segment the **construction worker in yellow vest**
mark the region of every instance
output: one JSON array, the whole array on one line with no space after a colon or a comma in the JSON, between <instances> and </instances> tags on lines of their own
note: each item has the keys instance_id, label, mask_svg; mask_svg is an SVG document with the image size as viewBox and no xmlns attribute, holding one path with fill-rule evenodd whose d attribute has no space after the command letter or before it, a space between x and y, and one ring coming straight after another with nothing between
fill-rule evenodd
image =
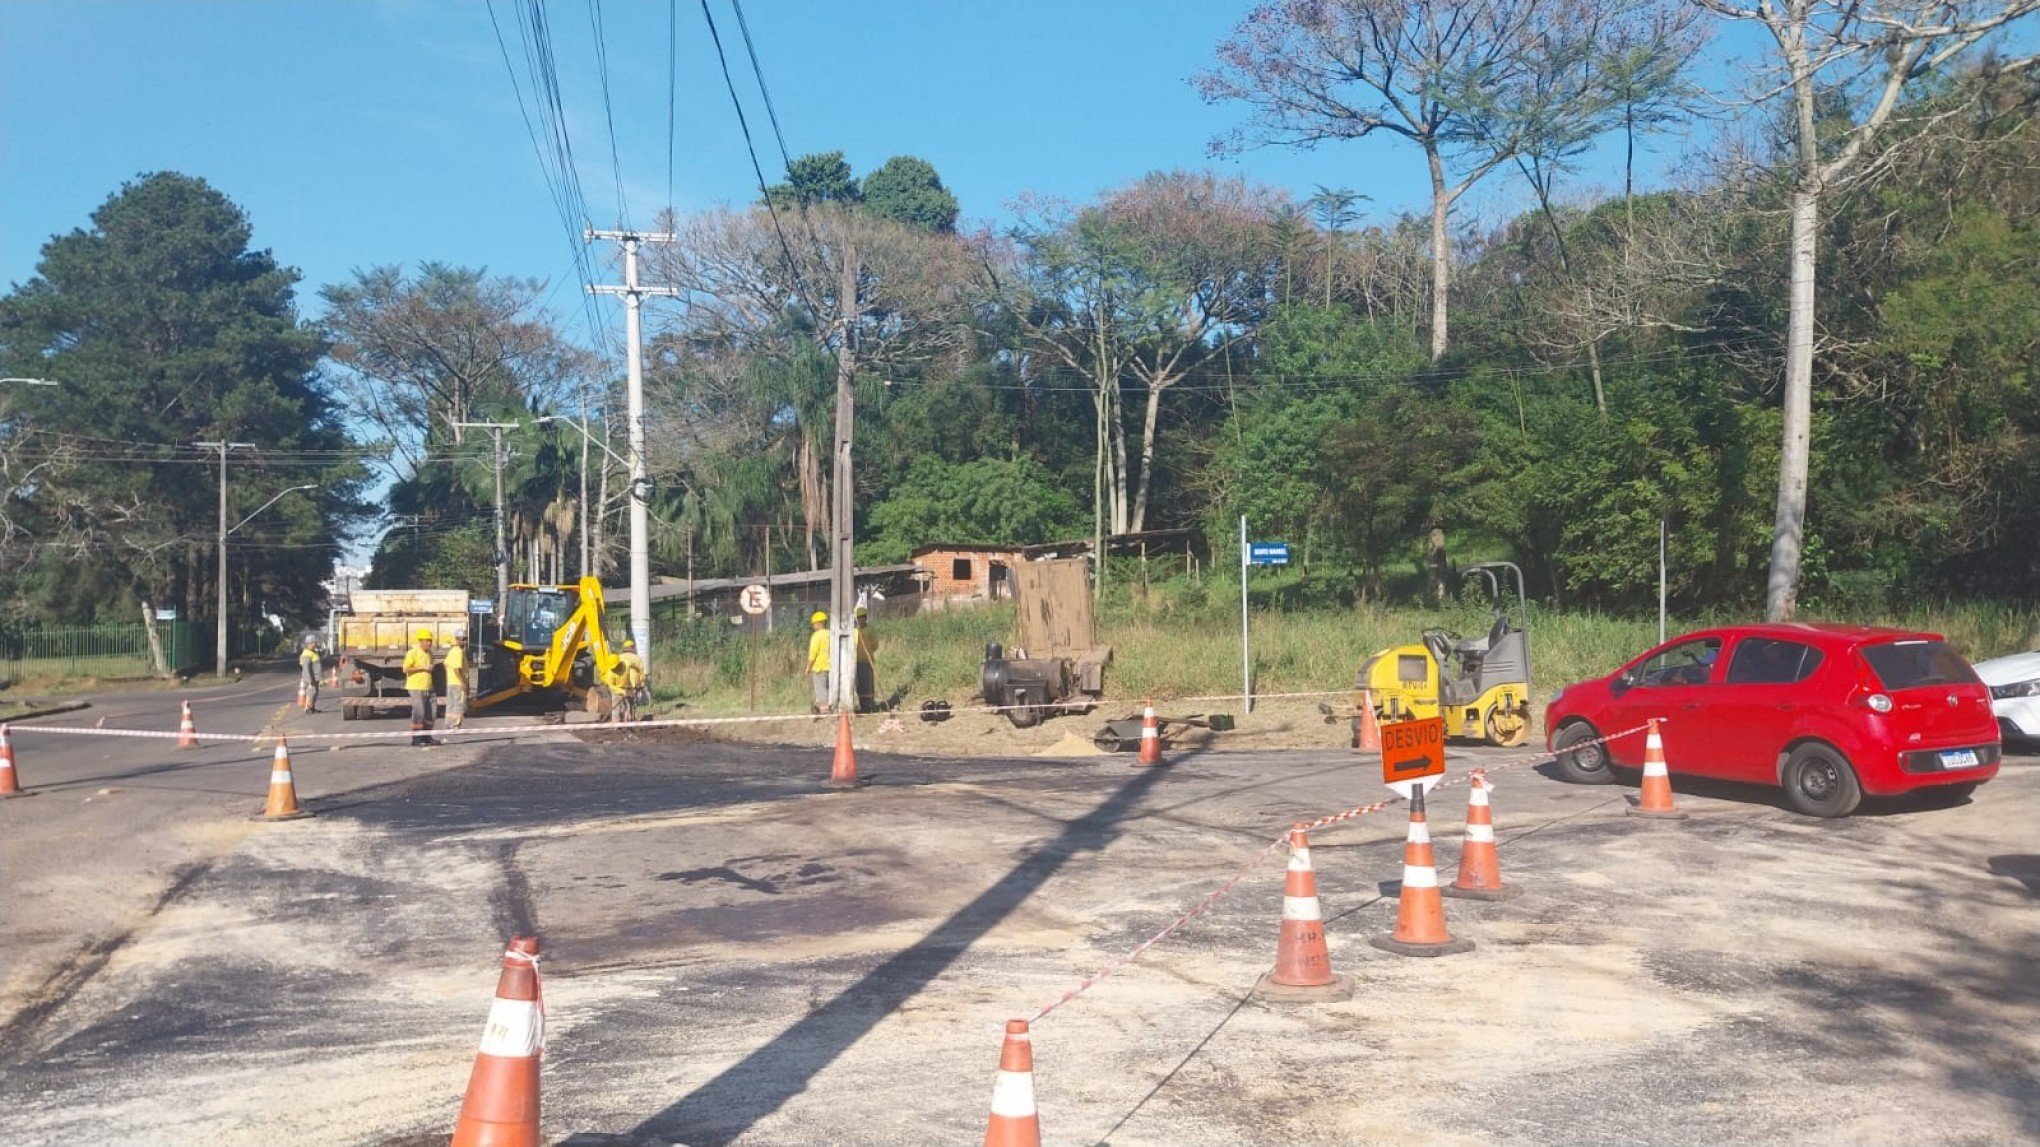
<instances>
[{"instance_id":1,"label":"construction worker in yellow vest","mask_svg":"<svg viewBox=\"0 0 2040 1147\"><path fill-rule=\"evenodd\" d=\"M636 720L639 703L643 700L647 677L643 659L636 651L634 639L624 639L612 673L611 684L616 693L616 704L612 710L612 720L619 722Z\"/></svg>"},{"instance_id":2,"label":"construction worker in yellow vest","mask_svg":"<svg viewBox=\"0 0 2040 1147\"><path fill-rule=\"evenodd\" d=\"M405 677L405 686L411 702L411 745L418 747L429 747L436 743L431 736L436 708L433 676L434 660L432 652L433 632L421 629L416 632L416 643L406 654L402 667Z\"/></svg>"},{"instance_id":3,"label":"construction worker in yellow vest","mask_svg":"<svg viewBox=\"0 0 2040 1147\"><path fill-rule=\"evenodd\" d=\"M306 635L299 659L301 673L300 690L304 712L316 713L321 680L321 659L316 645L317 639L315 635Z\"/></svg>"},{"instance_id":4,"label":"construction worker in yellow vest","mask_svg":"<svg viewBox=\"0 0 2040 1147\"><path fill-rule=\"evenodd\" d=\"M878 644L868 624L868 608L859 604L854 613L856 663L855 674L855 688L858 712L874 712L878 710L875 687L875 652Z\"/></svg>"},{"instance_id":5,"label":"construction worker in yellow vest","mask_svg":"<svg viewBox=\"0 0 2040 1147\"><path fill-rule=\"evenodd\" d=\"M446 714L450 730L463 728L469 693L467 651L467 634L458 634L455 638L455 643L447 652L443 660L446 691Z\"/></svg>"},{"instance_id":6,"label":"construction worker in yellow vest","mask_svg":"<svg viewBox=\"0 0 2040 1147\"><path fill-rule=\"evenodd\" d=\"M812 695L811 713L833 712L834 707L830 676L832 635L828 631L829 615L823 611L816 611L810 616L812 630L807 654L807 670L811 685Z\"/></svg>"}]
</instances>

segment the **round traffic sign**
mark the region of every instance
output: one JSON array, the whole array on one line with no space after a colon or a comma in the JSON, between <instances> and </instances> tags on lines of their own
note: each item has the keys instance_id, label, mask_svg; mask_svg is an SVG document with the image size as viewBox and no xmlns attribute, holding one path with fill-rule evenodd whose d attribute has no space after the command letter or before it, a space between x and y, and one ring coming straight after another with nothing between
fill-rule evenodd
<instances>
[{"instance_id":1,"label":"round traffic sign","mask_svg":"<svg viewBox=\"0 0 2040 1147\"><path fill-rule=\"evenodd\" d=\"M769 588L762 584L754 584L743 587L739 597L740 605L744 613L754 616L762 615L768 611L771 605L771 594Z\"/></svg>"}]
</instances>

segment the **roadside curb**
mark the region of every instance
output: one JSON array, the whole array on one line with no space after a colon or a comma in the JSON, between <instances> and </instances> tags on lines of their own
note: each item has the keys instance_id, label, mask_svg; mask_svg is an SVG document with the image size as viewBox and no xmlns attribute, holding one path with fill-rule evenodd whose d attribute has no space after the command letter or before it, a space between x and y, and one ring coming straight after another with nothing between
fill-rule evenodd
<instances>
[{"instance_id":1,"label":"roadside curb","mask_svg":"<svg viewBox=\"0 0 2040 1147\"><path fill-rule=\"evenodd\" d=\"M4 720L9 723L29 721L51 716L64 714L90 708L92 702L80 700L42 709L31 710L5 717Z\"/></svg>"}]
</instances>

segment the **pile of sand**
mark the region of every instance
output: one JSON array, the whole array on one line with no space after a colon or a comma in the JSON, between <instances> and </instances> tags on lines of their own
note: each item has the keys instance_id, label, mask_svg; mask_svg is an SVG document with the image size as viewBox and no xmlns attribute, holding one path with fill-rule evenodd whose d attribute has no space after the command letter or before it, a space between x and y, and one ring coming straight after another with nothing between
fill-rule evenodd
<instances>
[{"instance_id":1,"label":"pile of sand","mask_svg":"<svg viewBox=\"0 0 2040 1147\"><path fill-rule=\"evenodd\" d=\"M1046 748L1032 754L1041 757L1080 757L1106 755L1089 738L1075 731L1064 732L1061 738Z\"/></svg>"}]
</instances>

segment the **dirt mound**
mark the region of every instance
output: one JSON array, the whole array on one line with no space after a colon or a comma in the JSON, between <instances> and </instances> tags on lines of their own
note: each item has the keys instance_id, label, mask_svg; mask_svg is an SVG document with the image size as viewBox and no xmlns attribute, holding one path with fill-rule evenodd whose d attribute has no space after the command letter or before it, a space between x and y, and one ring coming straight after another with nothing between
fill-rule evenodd
<instances>
[{"instance_id":1,"label":"dirt mound","mask_svg":"<svg viewBox=\"0 0 2040 1147\"><path fill-rule=\"evenodd\" d=\"M1031 754L1040 757L1077 757L1106 755L1089 738L1075 731L1064 732L1062 737L1047 747Z\"/></svg>"}]
</instances>

